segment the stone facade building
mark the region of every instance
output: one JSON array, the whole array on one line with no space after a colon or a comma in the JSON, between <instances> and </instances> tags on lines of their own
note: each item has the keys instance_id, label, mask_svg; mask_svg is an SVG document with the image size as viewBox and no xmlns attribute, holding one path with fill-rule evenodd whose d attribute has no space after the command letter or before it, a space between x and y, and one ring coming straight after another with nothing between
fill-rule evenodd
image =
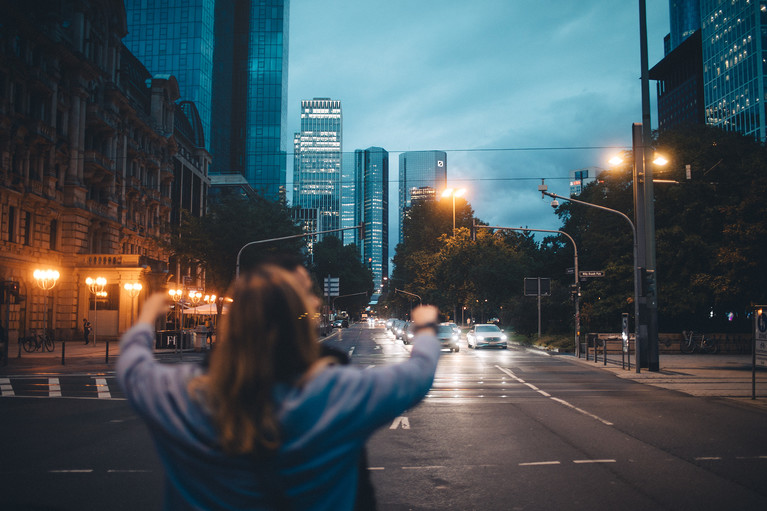
<instances>
[{"instance_id":1,"label":"stone facade building","mask_svg":"<svg viewBox=\"0 0 767 511\"><path fill-rule=\"evenodd\" d=\"M128 328L146 294L165 285L171 274L167 241L172 220L179 218L178 208L184 207L199 215L204 214L210 157L206 150L195 107L176 103L180 93L174 76L150 74L121 42L127 31L123 0L40 0L33 2L0 0L0 280L3 284L0 321L14 350L17 338L48 327L58 339L81 338L82 318L89 318L99 338L116 336ZM52 289L44 290L33 276L35 269L58 271L60 276ZM87 286L86 278L106 278L105 296L95 296L96 286ZM138 296L131 296L123 284L137 282L144 286Z\"/></svg>"}]
</instances>

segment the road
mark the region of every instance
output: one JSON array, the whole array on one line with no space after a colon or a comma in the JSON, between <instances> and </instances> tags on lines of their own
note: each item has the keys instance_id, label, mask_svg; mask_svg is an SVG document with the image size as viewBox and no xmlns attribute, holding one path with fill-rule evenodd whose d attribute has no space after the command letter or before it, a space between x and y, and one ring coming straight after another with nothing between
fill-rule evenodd
<instances>
[{"instance_id":1,"label":"road","mask_svg":"<svg viewBox=\"0 0 767 511\"><path fill-rule=\"evenodd\" d=\"M550 356L514 347L507 350L469 350L464 346L459 353L443 352L433 388L426 400L377 432L369 442L369 462L380 510L458 509L521 510L546 509L767 509L767 411L726 401L691 396L618 378L606 371L576 363L565 356ZM0 509L159 509L162 497L162 471L147 433L123 399L111 375L62 375L57 385L45 376L16 378L0 385L0 434L4 445L0 472ZM409 348L380 328L355 325L325 340L326 344L351 354L353 363L364 368L396 362L408 356Z\"/></svg>"}]
</instances>

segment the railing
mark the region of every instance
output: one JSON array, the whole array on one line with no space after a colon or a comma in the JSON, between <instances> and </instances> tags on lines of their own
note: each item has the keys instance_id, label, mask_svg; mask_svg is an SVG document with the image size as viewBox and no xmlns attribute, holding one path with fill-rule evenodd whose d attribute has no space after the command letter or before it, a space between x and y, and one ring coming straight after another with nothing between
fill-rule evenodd
<instances>
[{"instance_id":1,"label":"railing","mask_svg":"<svg viewBox=\"0 0 767 511\"><path fill-rule=\"evenodd\" d=\"M107 267L135 267L140 266L141 260L141 255L135 254L84 254L77 256L76 265L79 267L94 267L98 266Z\"/></svg>"}]
</instances>

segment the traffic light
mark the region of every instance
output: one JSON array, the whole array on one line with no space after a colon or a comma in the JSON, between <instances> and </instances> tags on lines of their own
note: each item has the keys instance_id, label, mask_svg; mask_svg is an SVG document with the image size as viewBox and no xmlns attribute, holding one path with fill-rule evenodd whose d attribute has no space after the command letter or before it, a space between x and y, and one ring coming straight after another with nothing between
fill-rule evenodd
<instances>
[{"instance_id":1,"label":"traffic light","mask_svg":"<svg viewBox=\"0 0 767 511\"><path fill-rule=\"evenodd\" d=\"M655 274L655 270L649 270L645 268L641 268L641 287L642 295L650 299L655 299L657 295L657 284Z\"/></svg>"},{"instance_id":2,"label":"traffic light","mask_svg":"<svg viewBox=\"0 0 767 511\"><path fill-rule=\"evenodd\" d=\"M360 241L364 240L365 238L365 226L364 222L363 222L359 224L359 237Z\"/></svg>"},{"instance_id":3,"label":"traffic light","mask_svg":"<svg viewBox=\"0 0 767 511\"><path fill-rule=\"evenodd\" d=\"M20 287L18 281L6 281L2 283L2 293L0 293L0 299L4 304L7 295L8 299L8 303L13 304L19 304L25 300L25 296L20 295Z\"/></svg>"}]
</instances>

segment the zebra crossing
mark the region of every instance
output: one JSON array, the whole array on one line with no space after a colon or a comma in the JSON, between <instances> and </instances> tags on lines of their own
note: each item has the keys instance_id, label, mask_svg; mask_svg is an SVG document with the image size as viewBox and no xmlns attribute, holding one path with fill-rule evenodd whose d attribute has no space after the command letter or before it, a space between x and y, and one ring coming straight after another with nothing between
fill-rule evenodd
<instances>
[{"instance_id":1,"label":"zebra crossing","mask_svg":"<svg viewBox=\"0 0 767 511\"><path fill-rule=\"evenodd\" d=\"M0 398L22 397L39 398L101 399L106 400L125 400L124 395L113 375L68 375L54 376L27 375L21 376L0 377Z\"/></svg>"}]
</instances>

